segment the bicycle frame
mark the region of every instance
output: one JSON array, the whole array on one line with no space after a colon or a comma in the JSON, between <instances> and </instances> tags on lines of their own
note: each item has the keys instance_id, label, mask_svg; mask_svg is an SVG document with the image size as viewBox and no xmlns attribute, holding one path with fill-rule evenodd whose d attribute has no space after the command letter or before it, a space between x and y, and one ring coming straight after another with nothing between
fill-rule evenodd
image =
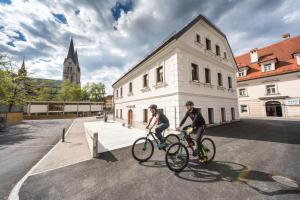
<instances>
[{"instance_id":1,"label":"bicycle frame","mask_svg":"<svg viewBox=\"0 0 300 200\"><path fill-rule=\"evenodd\" d=\"M157 138L153 135L156 134L150 130L152 129L150 129L146 137L148 140L149 138L150 134L156 143L157 144L161 143L157 140L159 139L155 139ZM165 132L164 130L162 134L162 135L164 139Z\"/></svg>"}]
</instances>

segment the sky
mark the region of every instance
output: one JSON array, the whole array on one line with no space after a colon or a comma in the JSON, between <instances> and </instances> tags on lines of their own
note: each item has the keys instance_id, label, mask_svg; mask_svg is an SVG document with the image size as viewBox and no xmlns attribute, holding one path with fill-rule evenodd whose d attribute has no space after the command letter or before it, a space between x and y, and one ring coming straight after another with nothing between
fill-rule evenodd
<instances>
[{"instance_id":1,"label":"sky","mask_svg":"<svg viewBox=\"0 0 300 200\"><path fill-rule=\"evenodd\" d=\"M247 52L253 48L259 48L282 40L281 34L290 33L292 37L300 35L300 11L300 0L189 0L62 0L0 0L0 52L11 56L20 67L24 56L27 70L31 76L41 78L62 79L63 62L67 54L71 36L77 49L81 71L82 86L88 82L103 82L106 86L107 95L112 93L111 85L119 78L172 33L179 30L198 15L202 14L215 24L221 31L225 33L232 48L235 56Z\"/></svg>"}]
</instances>

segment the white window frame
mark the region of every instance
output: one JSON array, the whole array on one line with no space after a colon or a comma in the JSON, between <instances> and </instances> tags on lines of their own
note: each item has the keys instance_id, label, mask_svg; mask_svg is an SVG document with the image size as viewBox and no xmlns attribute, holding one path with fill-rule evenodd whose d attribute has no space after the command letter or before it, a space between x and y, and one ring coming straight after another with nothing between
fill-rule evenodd
<instances>
[{"instance_id":1,"label":"white window frame","mask_svg":"<svg viewBox=\"0 0 300 200\"><path fill-rule=\"evenodd\" d=\"M249 111L248 105L244 104L240 105L240 112L243 113L248 113ZM242 108L246 108L246 110L245 110Z\"/></svg>"},{"instance_id":2,"label":"white window frame","mask_svg":"<svg viewBox=\"0 0 300 200\"><path fill-rule=\"evenodd\" d=\"M263 65L264 71L265 72L273 71L274 70L271 63L267 63L269 64L265 64Z\"/></svg>"},{"instance_id":3,"label":"white window frame","mask_svg":"<svg viewBox=\"0 0 300 200\"><path fill-rule=\"evenodd\" d=\"M247 96L247 89L245 88L239 88L239 96L243 97L246 96ZM241 92L243 89L244 93L242 95Z\"/></svg>"},{"instance_id":4,"label":"white window frame","mask_svg":"<svg viewBox=\"0 0 300 200\"><path fill-rule=\"evenodd\" d=\"M245 70L241 70L243 71L238 71L238 75L239 77L243 77L247 75L246 74Z\"/></svg>"},{"instance_id":5,"label":"white window frame","mask_svg":"<svg viewBox=\"0 0 300 200\"><path fill-rule=\"evenodd\" d=\"M273 95L278 93L278 91L276 85L277 84L269 84L265 86L266 94L269 95ZM269 91L269 87L270 88L272 89L270 91L272 92L267 92ZM271 86L272 86L274 87L270 87ZM272 91L273 90L275 91Z\"/></svg>"}]
</instances>

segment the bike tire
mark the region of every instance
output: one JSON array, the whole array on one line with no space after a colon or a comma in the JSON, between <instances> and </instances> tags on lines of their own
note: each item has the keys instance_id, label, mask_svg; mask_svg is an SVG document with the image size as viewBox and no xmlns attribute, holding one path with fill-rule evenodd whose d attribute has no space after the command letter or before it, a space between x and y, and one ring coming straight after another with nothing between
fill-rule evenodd
<instances>
[{"instance_id":1,"label":"bike tire","mask_svg":"<svg viewBox=\"0 0 300 200\"><path fill-rule=\"evenodd\" d=\"M150 159L152 156L154 152L154 146L152 141L146 137L142 137L142 138L137 139L133 144L131 149L132 155L134 159L140 162L144 162ZM148 147L145 148L149 148L150 152L148 156L144 158L139 157L136 151L138 147L139 149L140 147L140 146L145 144L145 142L149 143Z\"/></svg>"},{"instance_id":2,"label":"bike tire","mask_svg":"<svg viewBox=\"0 0 300 200\"><path fill-rule=\"evenodd\" d=\"M204 142L208 142L211 143L212 147L213 148L208 150L212 151L212 155L208 158L207 162L211 162L214 158L216 153L216 148L215 144L212 139L208 138L203 138L201 141L202 145Z\"/></svg>"},{"instance_id":3,"label":"bike tire","mask_svg":"<svg viewBox=\"0 0 300 200\"><path fill-rule=\"evenodd\" d=\"M189 159L189 152L186 146L179 142L171 145L167 150L165 156L165 161L167 166L170 170L175 172L179 172L183 171L186 166L188 165ZM183 160L183 163L180 167L176 168L170 163L169 158L176 156L178 156L174 154L176 154L182 149L184 152L185 150L185 155L186 157L184 162ZM172 152L170 154L170 151L172 151L173 147L174 148L176 152Z\"/></svg>"},{"instance_id":4,"label":"bike tire","mask_svg":"<svg viewBox=\"0 0 300 200\"><path fill-rule=\"evenodd\" d=\"M164 140L167 145L167 147L173 144L174 143L176 143L180 141L179 137L175 134L171 134L167 135L164 139Z\"/></svg>"}]
</instances>

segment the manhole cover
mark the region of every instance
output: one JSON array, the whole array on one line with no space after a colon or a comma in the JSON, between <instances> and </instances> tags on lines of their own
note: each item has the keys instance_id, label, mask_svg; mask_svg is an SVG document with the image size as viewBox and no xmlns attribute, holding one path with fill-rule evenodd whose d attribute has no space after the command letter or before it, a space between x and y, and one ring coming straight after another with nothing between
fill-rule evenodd
<instances>
[{"instance_id":1,"label":"manhole cover","mask_svg":"<svg viewBox=\"0 0 300 200\"><path fill-rule=\"evenodd\" d=\"M278 175L274 175L273 177L272 175L272 179L277 182L283 185L291 187L298 188L299 186L297 182L289 178L282 176Z\"/></svg>"}]
</instances>

